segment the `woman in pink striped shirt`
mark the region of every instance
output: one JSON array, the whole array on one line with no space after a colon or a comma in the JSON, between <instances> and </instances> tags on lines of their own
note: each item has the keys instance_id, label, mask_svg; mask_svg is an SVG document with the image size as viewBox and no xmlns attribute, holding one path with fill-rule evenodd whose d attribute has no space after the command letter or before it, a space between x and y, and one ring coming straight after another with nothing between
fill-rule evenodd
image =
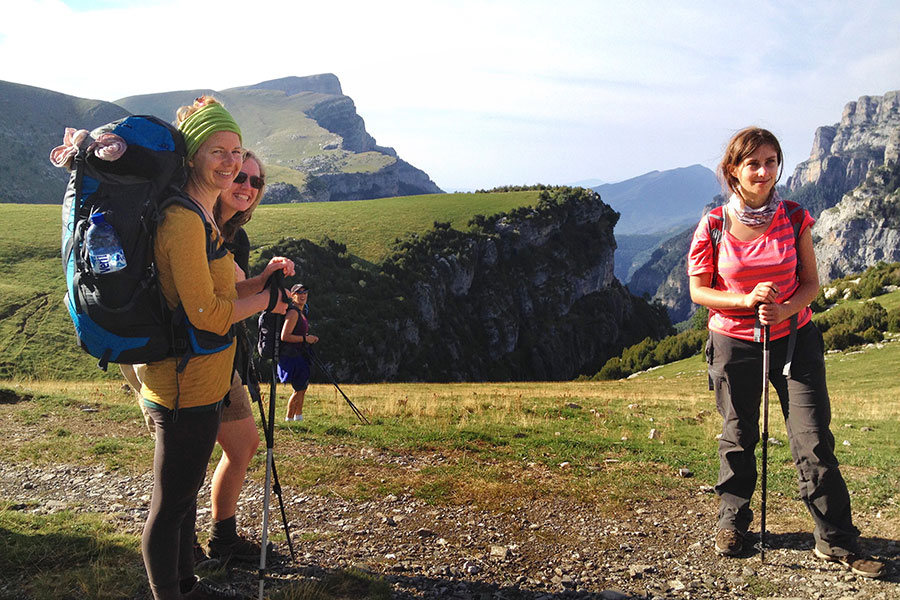
<instances>
[{"instance_id":1,"label":"woman in pink striped shirt","mask_svg":"<svg viewBox=\"0 0 900 600\"><path fill-rule=\"evenodd\" d=\"M762 393L762 345L759 331L768 326L770 333L770 381L778 393L794 461L798 472L800 494L814 520L815 554L822 559L838 562L861 576L878 577L884 573L884 564L859 555L857 528L853 525L848 491L834 455L834 438L829 429L831 413L826 383L822 336L811 320L810 303L818 293L819 285L811 233L812 217L797 204L781 200L775 190L784 160L779 142L771 132L751 126L734 135L719 166L719 174L731 194L725 206L704 217L694 233L688 259L691 299L709 309L707 356L710 383L724 425L719 444L720 470L716 490L720 500L715 548L718 553L732 557L744 553L744 538L754 517L749 504L757 479L755 448L759 440L760 401Z\"/></svg>"}]
</instances>

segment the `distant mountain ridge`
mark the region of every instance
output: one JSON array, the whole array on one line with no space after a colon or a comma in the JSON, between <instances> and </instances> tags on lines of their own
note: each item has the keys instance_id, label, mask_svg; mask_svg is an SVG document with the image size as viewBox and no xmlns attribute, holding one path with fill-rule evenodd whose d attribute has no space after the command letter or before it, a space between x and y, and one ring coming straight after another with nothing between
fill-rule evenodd
<instances>
[{"instance_id":1,"label":"distant mountain ridge","mask_svg":"<svg viewBox=\"0 0 900 600\"><path fill-rule=\"evenodd\" d=\"M32 87L0 82L0 147L21 149L15 156L25 158L27 175L15 189L6 188L0 202L59 202L68 175L61 170L52 168L47 160L51 148L59 144L65 126L89 129L130 114L152 114L173 122L177 107L190 103L200 94L211 94L222 100L241 125L245 144L261 156L267 167L270 186L265 202L285 202L369 199L402 195L441 193L440 189L424 172L401 160L392 148L381 146L369 135L352 99L343 94L338 78L331 73L305 77L288 77L220 91L201 89L175 91L122 98L113 103L82 99Z\"/></svg>"},{"instance_id":2,"label":"distant mountain ridge","mask_svg":"<svg viewBox=\"0 0 900 600\"><path fill-rule=\"evenodd\" d=\"M664 171L654 171L621 182L604 184L591 189L599 193L605 202L621 214L616 228L617 235L630 234L648 234L697 221L704 206L722 189L715 175L710 169L698 164Z\"/></svg>"},{"instance_id":3,"label":"distant mountain ridge","mask_svg":"<svg viewBox=\"0 0 900 600\"><path fill-rule=\"evenodd\" d=\"M615 274L620 281L625 282L649 258L651 253L659 247L660 243L689 224L697 222L705 206L721 189L715 173L700 164L663 171L653 171L621 182L604 184L591 188L600 194L604 201L621 214L615 233L618 246L615 259Z\"/></svg>"}]
</instances>

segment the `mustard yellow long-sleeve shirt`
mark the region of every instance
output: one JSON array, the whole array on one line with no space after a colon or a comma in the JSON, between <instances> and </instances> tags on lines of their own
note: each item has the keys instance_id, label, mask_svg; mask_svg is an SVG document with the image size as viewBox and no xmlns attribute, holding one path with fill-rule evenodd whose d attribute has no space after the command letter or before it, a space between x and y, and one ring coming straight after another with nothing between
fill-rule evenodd
<instances>
[{"instance_id":1,"label":"mustard yellow long-sleeve shirt","mask_svg":"<svg viewBox=\"0 0 900 600\"><path fill-rule=\"evenodd\" d=\"M236 296L234 260L230 253L211 262L207 262L206 233L201 218L189 209L176 204L166 209L157 231L154 250L161 289L170 309L182 305L193 327L225 336L231 325ZM168 408L174 408L177 394L179 408L206 406L218 402L230 388L233 369L234 344L227 350L212 354L195 356L190 359L185 370L176 376L177 358L169 358L147 365L141 392L145 399Z\"/></svg>"}]
</instances>

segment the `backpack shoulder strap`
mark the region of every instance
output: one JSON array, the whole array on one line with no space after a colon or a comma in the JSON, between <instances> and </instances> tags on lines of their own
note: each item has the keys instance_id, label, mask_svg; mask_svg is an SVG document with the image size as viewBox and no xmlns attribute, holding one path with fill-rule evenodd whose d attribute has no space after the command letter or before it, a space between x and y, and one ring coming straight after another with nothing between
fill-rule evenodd
<instances>
[{"instance_id":1,"label":"backpack shoulder strap","mask_svg":"<svg viewBox=\"0 0 900 600\"><path fill-rule=\"evenodd\" d=\"M793 229L795 249L798 247L800 236L800 230L805 219L806 211L799 203L788 200L784 200L783 203L787 214L790 220ZM797 261L797 273L799 274L802 269L802 265Z\"/></svg>"},{"instance_id":2,"label":"backpack shoulder strap","mask_svg":"<svg viewBox=\"0 0 900 600\"><path fill-rule=\"evenodd\" d=\"M204 213L196 203L179 190L174 192L161 202L159 210L161 214L170 205L177 204L191 210L201 218L206 232L206 251L208 261L216 260L226 255L228 251L224 244L225 243L217 244L217 238L214 232L212 224L208 221Z\"/></svg>"},{"instance_id":3,"label":"backpack shoulder strap","mask_svg":"<svg viewBox=\"0 0 900 600\"><path fill-rule=\"evenodd\" d=\"M795 241L800 239L800 229L805 219L806 210L799 203L788 200L784 200L783 203L794 230Z\"/></svg>"},{"instance_id":4,"label":"backpack shoulder strap","mask_svg":"<svg viewBox=\"0 0 900 600\"><path fill-rule=\"evenodd\" d=\"M712 244L713 271L710 282L710 287L714 288L717 282L718 274L717 263L718 265L718 248L724 235L725 225L724 204L713 209L707 214L706 219L710 240Z\"/></svg>"}]
</instances>

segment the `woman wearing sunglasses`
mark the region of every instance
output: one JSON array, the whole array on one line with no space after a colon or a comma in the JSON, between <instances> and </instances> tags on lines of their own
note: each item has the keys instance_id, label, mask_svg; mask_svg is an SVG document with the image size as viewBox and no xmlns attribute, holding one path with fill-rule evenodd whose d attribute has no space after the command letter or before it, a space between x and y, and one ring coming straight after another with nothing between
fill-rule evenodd
<instances>
[{"instance_id":1,"label":"woman wearing sunglasses","mask_svg":"<svg viewBox=\"0 0 900 600\"><path fill-rule=\"evenodd\" d=\"M260 441L249 398L240 375L245 373L244 365L249 358L249 348L243 348L239 340L229 400L224 407L217 440L224 451L211 480L211 516L212 522L208 545L210 557L225 561L254 562L259 560L260 546L256 543L238 536L236 528L236 514L237 504L249 464L259 445ZM265 175L263 163L252 151L244 150L242 168L235 177L230 187L220 193L214 209L214 216L225 240L225 246L233 253L236 266L236 285L239 297L260 292L271 274L277 270L293 273L293 262L283 257L274 257L260 275L248 279L250 246L248 236L243 228L262 199L265 189Z\"/></svg>"}]
</instances>

